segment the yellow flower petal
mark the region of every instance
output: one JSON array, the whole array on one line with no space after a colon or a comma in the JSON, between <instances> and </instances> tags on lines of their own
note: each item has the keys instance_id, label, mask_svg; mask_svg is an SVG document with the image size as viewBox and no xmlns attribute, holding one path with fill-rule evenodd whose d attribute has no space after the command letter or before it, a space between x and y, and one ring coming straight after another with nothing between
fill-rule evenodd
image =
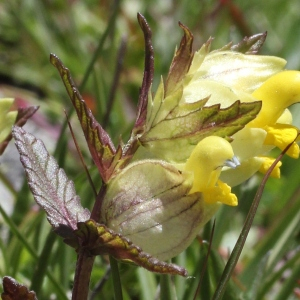
<instances>
[{"instance_id":1,"label":"yellow flower petal","mask_svg":"<svg viewBox=\"0 0 300 300\"><path fill-rule=\"evenodd\" d=\"M204 191L203 192L203 198L206 203L213 204L219 202L231 206L237 206L238 202L237 198L235 194L231 193L231 187L229 186L225 183L219 180L217 186L209 188Z\"/></svg>"},{"instance_id":2,"label":"yellow flower petal","mask_svg":"<svg viewBox=\"0 0 300 300\"><path fill-rule=\"evenodd\" d=\"M261 157L265 160L264 161L259 170L261 173L265 174L269 169L275 160L274 158L268 157ZM280 167L282 164L282 162L280 160L276 165L272 172L271 173L271 177L276 178L280 178Z\"/></svg>"},{"instance_id":3,"label":"yellow flower petal","mask_svg":"<svg viewBox=\"0 0 300 300\"><path fill-rule=\"evenodd\" d=\"M291 146L286 153L288 155L296 159L299 157L299 146L295 143L292 142L297 138L298 133L298 129L295 127L291 125L281 124L276 124L272 126L266 126L265 129L267 131L267 135L264 144L267 145L273 145L277 147L281 150L284 150L289 144L293 143Z\"/></svg>"},{"instance_id":4,"label":"yellow flower petal","mask_svg":"<svg viewBox=\"0 0 300 300\"><path fill-rule=\"evenodd\" d=\"M209 187L214 187L217 182L223 166L226 160L232 159L234 155L232 148L229 142L224 139L220 137L214 136L209 136L200 141L195 148L186 163L184 170L190 172L194 173L194 181L192 189L190 190L190 194L196 192L201 192Z\"/></svg>"},{"instance_id":5,"label":"yellow flower petal","mask_svg":"<svg viewBox=\"0 0 300 300\"><path fill-rule=\"evenodd\" d=\"M295 159L298 159L299 157L299 148L298 144L294 142L289 148L286 153L286 154Z\"/></svg>"},{"instance_id":6,"label":"yellow flower petal","mask_svg":"<svg viewBox=\"0 0 300 300\"><path fill-rule=\"evenodd\" d=\"M274 75L267 80L256 90L252 94L252 96L259 100L262 100L262 108L260 112L256 118L247 125L253 127L260 127L262 128L266 125L270 125L275 124L278 119L282 114L286 108L295 103L300 101L300 72L298 71L285 70Z\"/></svg>"}]
</instances>

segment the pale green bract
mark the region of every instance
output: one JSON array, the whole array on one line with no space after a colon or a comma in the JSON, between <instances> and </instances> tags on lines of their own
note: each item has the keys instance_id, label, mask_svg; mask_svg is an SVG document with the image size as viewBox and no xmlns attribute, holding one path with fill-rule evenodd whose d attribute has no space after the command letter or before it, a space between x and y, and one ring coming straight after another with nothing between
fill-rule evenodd
<instances>
[{"instance_id":1,"label":"pale green bract","mask_svg":"<svg viewBox=\"0 0 300 300\"><path fill-rule=\"evenodd\" d=\"M203 201L201 193L195 193L187 195L193 183L193 174L186 172L180 172L177 168L170 164L159 160L143 160L132 164L127 167L109 183L107 192L102 205L102 212L101 219L110 228L128 238L135 244L140 246L144 250L160 260L165 260L178 254L184 250L193 240L201 228L213 215L219 207L219 202L209 206Z\"/></svg>"}]
</instances>

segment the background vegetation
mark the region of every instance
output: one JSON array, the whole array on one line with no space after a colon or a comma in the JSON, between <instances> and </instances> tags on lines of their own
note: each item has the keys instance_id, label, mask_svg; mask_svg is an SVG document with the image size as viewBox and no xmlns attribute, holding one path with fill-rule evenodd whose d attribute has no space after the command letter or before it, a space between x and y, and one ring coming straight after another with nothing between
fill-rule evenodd
<instances>
[{"instance_id":1,"label":"background vegetation","mask_svg":"<svg viewBox=\"0 0 300 300\"><path fill-rule=\"evenodd\" d=\"M69 132L59 139L61 125L65 121L64 109L69 111L71 104L57 72L49 62L49 53L55 53L70 70L84 97L89 103L98 119L116 141L122 136L126 141L135 115L135 109L142 77L144 54L143 35L136 19L137 12L141 12L147 19L152 30L155 55L155 73L154 92L161 75L166 76L175 48L179 43L182 33L177 24L180 20L194 33L196 49L211 36L215 37L213 47L217 48L231 41L237 42L247 35L268 31L267 40L262 50L263 54L281 56L287 60L289 69L299 69L300 65L300 2L296 0L285 1L199 0L135 0L111 1L15 0L5 1L0 2L0 97L15 97L17 106L40 105L40 110L24 128L43 141L75 184L84 206L91 207L93 195L81 165ZM300 299L300 253L299 249L300 201L300 162L284 157L281 180L269 180L261 201L251 232L224 299ZM59 237L52 233L44 215L34 203L27 186L17 152L12 142L0 160L0 203L2 216L0 220L0 276L9 275L36 291L39 299L64 299L70 294L76 261L76 253L63 243ZM198 299L211 299L230 252L241 230L261 178L259 175L235 190L239 197L239 206L235 208L223 207L216 217L216 225L211 254ZM173 260L178 264L187 267L191 278L171 278L175 289L160 299L176 299L173 292L177 294L177 299L193 299L207 251L207 243L202 240L209 240L211 223L189 249ZM130 265L120 264L121 279L124 299L155 299L159 294L159 276ZM99 291L91 299L114 299L109 265L106 257L98 257L92 274L91 291ZM72 124L87 164L91 163L77 120L72 118ZM300 126L300 105L293 107L295 125ZM91 166L91 173L96 184L101 184L95 168ZM88 68L96 52L97 57L92 69ZM36 269L39 261L44 268ZM52 275L54 282L48 278Z\"/></svg>"}]
</instances>

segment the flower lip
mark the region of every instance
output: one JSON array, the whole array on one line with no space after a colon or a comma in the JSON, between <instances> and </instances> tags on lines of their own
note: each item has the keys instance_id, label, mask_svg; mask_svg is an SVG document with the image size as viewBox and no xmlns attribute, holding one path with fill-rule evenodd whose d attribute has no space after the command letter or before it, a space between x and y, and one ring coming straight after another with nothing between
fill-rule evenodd
<instances>
[{"instance_id":1,"label":"flower lip","mask_svg":"<svg viewBox=\"0 0 300 300\"><path fill-rule=\"evenodd\" d=\"M234 169L239 166L240 166L240 163L237 157L235 156L234 155L232 159L229 159L224 162L224 166L226 166Z\"/></svg>"}]
</instances>

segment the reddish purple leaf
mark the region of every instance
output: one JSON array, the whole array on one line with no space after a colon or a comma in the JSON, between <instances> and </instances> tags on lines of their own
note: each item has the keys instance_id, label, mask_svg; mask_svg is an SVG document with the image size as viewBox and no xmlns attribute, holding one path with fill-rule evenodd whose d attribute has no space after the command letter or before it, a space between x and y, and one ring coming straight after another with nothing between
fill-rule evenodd
<instances>
[{"instance_id":1,"label":"reddish purple leaf","mask_svg":"<svg viewBox=\"0 0 300 300\"><path fill-rule=\"evenodd\" d=\"M20 159L25 170L29 186L36 202L46 211L48 220L55 229L62 226L73 230L77 229L77 223L88 220L90 216L90 212L82 207L80 203L80 198L76 194L73 182L68 179L63 169L60 169L54 158L49 154L42 141L36 138L19 127L14 126L12 133L18 150L20 154Z\"/></svg>"},{"instance_id":2,"label":"reddish purple leaf","mask_svg":"<svg viewBox=\"0 0 300 300\"><path fill-rule=\"evenodd\" d=\"M257 54L260 49L263 45L265 41L267 36L267 32L266 32L258 34L248 37L244 37L242 41L237 44L232 46L231 49L233 51L241 52L247 54L252 54L250 55Z\"/></svg>"},{"instance_id":3,"label":"reddish purple leaf","mask_svg":"<svg viewBox=\"0 0 300 300\"><path fill-rule=\"evenodd\" d=\"M143 130L143 127L145 124L147 112L148 94L150 90L153 79L154 67L154 55L151 37L152 37L152 33L150 28L144 16L138 13L138 21L141 28L143 30L145 42L145 60L144 73L142 85L140 92L139 98L137 118L135 123L134 130L137 135L139 130Z\"/></svg>"},{"instance_id":4,"label":"reddish purple leaf","mask_svg":"<svg viewBox=\"0 0 300 300\"><path fill-rule=\"evenodd\" d=\"M55 54L50 54L50 62L56 67L59 72L70 98L75 109L83 131L92 157L104 182L107 182L112 175L117 164L122 154L120 147L116 150L108 134L97 121L81 96L72 78L68 68L65 67L61 61Z\"/></svg>"},{"instance_id":5,"label":"reddish purple leaf","mask_svg":"<svg viewBox=\"0 0 300 300\"><path fill-rule=\"evenodd\" d=\"M181 23L178 24L184 30L184 36L182 37L179 49L176 52L171 64L168 75L165 87L165 97L169 95L174 92L188 71L194 55L192 48L193 46L193 35L187 27Z\"/></svg>"}]
</instances>

